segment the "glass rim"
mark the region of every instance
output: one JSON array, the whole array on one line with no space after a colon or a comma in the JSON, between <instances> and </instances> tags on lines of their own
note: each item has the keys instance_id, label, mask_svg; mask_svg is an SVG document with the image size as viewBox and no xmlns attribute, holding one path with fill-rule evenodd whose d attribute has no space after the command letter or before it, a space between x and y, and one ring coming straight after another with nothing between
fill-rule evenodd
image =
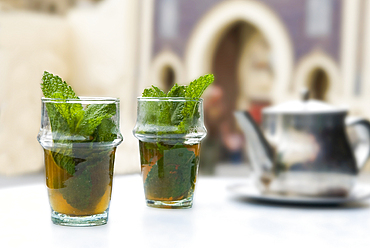
<instances>
[{"instance_id":1,"label":"glass rim","mask_svg":"<svg viewBox=\"0 0 370 248\"><path fill-rule=\"evenodd\" d=\"M162 101L166 101L183 102L203 102L203 98L199 98L181 97L137 97L137 100L140 101L158 101L158 102Z\"/></svg>"},{"instance_id":2,"label":"glass rim","mask_svg":"<svg viewBox=\"0 0 370 248\"><path fill-rule=\"evenodd\" d=\"M55 102L72 103L76 103L91 102L96 103L100 102L109 103L116 103L120 102L120 100L119 98L109 97L99 97L83 96L79 96L79 99L70 99L52 98L42 97L41 100L43 102Z\"/></svg>"}]
</instances>

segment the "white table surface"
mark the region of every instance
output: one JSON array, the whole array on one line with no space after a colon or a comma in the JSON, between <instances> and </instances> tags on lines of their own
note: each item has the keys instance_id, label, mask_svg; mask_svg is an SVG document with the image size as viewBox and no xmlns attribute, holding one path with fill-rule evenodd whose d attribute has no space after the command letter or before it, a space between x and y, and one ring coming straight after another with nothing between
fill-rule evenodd
<instances>
[{"instance_id":1,"label":"white table surface","mask_svg":"<svg viewBox=\"0 0 370 248\"><path fill-rule=\"evenodd\" d=\"M45 184L41 183L27 186L22 186L0 189L0 248L17 247L61 247L65 248L76 247L80 248L109 247L217 247L313 247L370 247L370 201L360 203L343 207L303 207L254 203L236 197L227 191L226 187L240 182L245 179L199 177L196 189L193 208L189 209L160 209L150 208L145 205L142 181L140 175L128 175L124 176L115 176L114 181L109 220L107 225L96 227L65 227L52 224L50 217L50 211Z\"/></svg>"}]
</instances>

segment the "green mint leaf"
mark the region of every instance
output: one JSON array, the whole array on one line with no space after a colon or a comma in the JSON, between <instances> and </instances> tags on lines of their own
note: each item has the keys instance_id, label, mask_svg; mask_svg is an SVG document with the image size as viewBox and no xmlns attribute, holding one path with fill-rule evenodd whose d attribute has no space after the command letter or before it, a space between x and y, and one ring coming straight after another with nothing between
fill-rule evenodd
<instances>
[{"instance_id":1,"label":"green mint leaf","mask_svg":"<svg viewBox=\"0 0 370 248\"><path fill-rule=\"evenodd\" d=\"M186 133L189 128L195 125L200 118L200 114L198 110L198 105L196 101L203 93L206 89L214 80L214 76L210 74L208 75L202 76L190 83L189 86L180 86L176 84L171 88L167 94L166 94L156 86L153 86L144 90L142 97L183 97L196 100L195 101L183 102L170 101L166 102L151 102L149 101L145 103L145 124L152 124L160 126L177 126L177 130L176 133ZM163 132L161 130L157 133Z\"/></svg>"},{"instance_id":2,"label":"green mint leaf","mask_svg":"<svg viewBox=\"0 0 370 248\"><path fill-rule=\"evenodd\" d=\"M66 135L69 135L70 131L70 130L69 126L67 122L62 116L59 112L54 103L46 103L46 106L51 126L52 130L52 135L54 142L63 143L66 141L65 138Z\"/></svg>"},{"instance_id":3,"label":"green mint leaf","mask_svg":"<svg viewBox=\"0 0 370 248\"><path fill-rule=\"evenodd\" d=\"M43 75L41 86L43 93L46 98L55 98L63 100L68 99L79 99L71 87L57 75L54 75L45 71ZM51 118L60 118L55 115L61 115L65 120L68 124L70 130L73 131L76 124L76 120L77 120L82 116L83 112L83 108L81 104L67 104L62 101L59 103L54 103L55 108L56 108L58 113L52 111L55 116L49 116L51 120Z\"/></svg>"},{"instance_id":4,"label":"green mint leaf","mask_svg":"<svg viewBox=\"0 0 370 248\"><path fill-rule=\"evenodd\" d=\"M155 95L155 93L152 88L148 88L150 89L144 89L143 94L142 92L142 97L151 97Z\"/></svg>"},{"instance_id":5,"label":"green mint leaf","mask_svg":"<svg viewBox=\"0 0 370 248\"><path fill-rule=\"evenodd\" d=\"M200 98L203 93L208 86L214 81L214 76L211 74L207 74L209 75L202 76L195 80L191 82L189 86L187 88L185 96L188 98L192 98L195 99ZM193 102L186 102L184 107L182 110L182 115L184 116L183 120L179 125L179 130L182 131L186 130L186 127L191 126L192 126L194 122L196 122L200 115L198 111L198 105L195 101Z\"/></svg>"},{"instance_id":6,"label":"green mint leaf","mask_svg":"<svg viewBox=\"0 0 370 248\"><path fill-rule=\"evenodd\" d=\"M159 103L147 102L146 105L146 114L145 118L147 119L146 123L151 123L160 124L158 125L168 124L168 106L164 103ZM161 90L157 87L152 85L152 87L144 90L142 97L166 97L166 94ZM160 114L160 117L157 116L157 110Z\"/></svg>"},{"instance_id":7,"label":"green mint leaf","mask_svg":"<svg viewBox=\"0 0 370 248\"><path fill-rule=\"evenodd\" d=\"M156 93L158 97L166 97L166 95L162 90L155 86L152 86L152 87Z\"/></svg>"},{"instance_id":8,"label":"green mint leaf","mask_svg":"<svg viewBox=\"0 0 370 248\"><path fill-rule=\"evenodd\" d=\"M171 111L172 115L171 116L171 123L174 125L178 125L182 122L184 118L183 114L183 110L185 106L184 102L176 102L178 103L173 103L173 105Z\"/></svg>"},{"instance_id":9,"label":"green mint leaf","mask_svg":"<svg viewBox=\"0 0 370 248\"><path fill-rule=\"evenodd\" d=\"M46 107L47 109L52 131L52 135L54 143L64 143L72 147L70 137L74 130L76 120L82 116L83 113L82 104L68 104L62 101L58 102L46 103ZM42 80L41 86L44 96L48 98L55 98L63 100L66 99L78 99L72 88L65 83L61 78L45 71ZM72 150L65 148L64 150L60 149L52 152L53 158L57 165L66 170L72 176L75 172L75 162L73 158Z\"/></svg>"},{"instance_id":10,"label":"green mint leaf","mask_svg":"<svg viewBox=\"0 0 370 248\"><path fill-rule=\"evenodd\" d=\"M192 98L200 98L203 93L208 86L214 81L214 75L212 74L207 74L209 75L202 76L195 80L190 83L186 90L186 92L185 97Z\"/></svg>"},{"instance_id":11,"label":"green mint leaf","mask_svg":"<svg viewBox=\"0 0 370 248\"><path fill-rule=\"evenodd\" d=\"M149 195L156 198L173 198L173 200L177 200L187 196L192 191L194 186L198 159L193 151L189 151L186 147L180 144L173 146L159 146L157 142L157 149L163 153L163 157L156 162L148 174L144 184L145 191Z\"/></svg>"},{"instance_id":12,"label":"green mint leaf","mask_svg":"<svg viewBox=\"0 0 370 248\"><path fill-rule=\"evenodd\" d=\"M57 93L62 93L58 96L62 97L59 99L78 99L77 95L75 93L71 87L67 85L65 81L64 81L58 76L45 71L42 78L41 88L43 93L46 98L54 98L54 94Z\"/></svg>"},{"instance_id":13,"label":"green mint leaf","mask_svg":"<svg viewBox=\"0 0 370 248\"><path fill-rule=\"evenodd\" d=\"M83 136L89 136L93 134L95 130L101 123L103 119L107 119L113 117L116 113L116 105L114 104L92 104L87 107L81 120L76 130L76 133Z\"/></svg>"},{"instance_id":14,"label":"green mint leaf","mask_svg":"<svg viewBox=\"0 0 370 248\"><path fill-rule=\"evenodd\" d=\"M62 102L51 103L54 105L58 112L63 118L67 123L70 131L74 133L77 124L84 114L83 108L82 105L77 103L71 104L61 101ZM63 97L62 93L57 92L53 94L53 98L55 98L64 99L61 97Z\"/></svg>"},{"instance_id":15,"label":"green mint leaf","mask_svg":"<svg viewBox=\"0 0 370 248\"><path fill-rule=\"evenodd\" d=\"M183 119L184 117L182 113L184 107L184 103L182 102L173 102L168 104L170 104L170 106L169 111L171 115L170 116L170 122L169 124L175 125L179 125ZM180 86L176 83L167 94L167 97L185 97L187 86Z\"/></svg>"},{"instance_id":16,"label":"green mint leaf","mask_svg":"<svg viewBox=\"0 0 370 248\"><path fill-rule=\"evenodd\" d=\"M59 189L62 194L64 199L73 207L82 210L86 209L89 205L90 199L90 195L92 188L91 175L90 168L87 168L82 171L82 173L66 180L64 183L64 188Z\"/></svg>"},{"instance_id":17,"label":"green mint leaf","mask_svg":"<svg viewBox=\"0 0 370 248\"><path fill-rule=\"evenodd\" d=\"M85 210L91 208L95 208L97 203L98 203L105 192L110 179L110 168L111 164L114 159L114 152L111 150L105 150L97 152L86 149L85 150L77 152L75 159L80 161L76 167L75 175L64 182L64 187L59 189L67 203L71 205L71 206L80 210Z\"/></svg>"},{"instance_id":18,"label":"green mint leaf","mask_svg":"<svg viewBox=\"0 0 370 248\"><path fill-rule=\"evenodd\" d=\"M144 90L143 95L142 93L142 97L166 97L166 95L162 90L157 87L153 85L151 86L153 87Z\"/></svg>"},{"instance_id":19,"label":"green mint leaf","mask_svg":"<svg viewBox=\"0 0 370 248\"><path fill-rule=\"evenodd\" d=\"M203 93L208 86L214 81L214 76L211 74L207 74L209 75L202 76L195 80L191 82L186 91L185 97L190 98L200 98ZM184 107L183 112L184 116L188 116L188 117L193 115L195 110L195 102L189 102L185 104L185 109Z\"/></svg>"},{"instance_id":20,"label":"green mint leaf","mask_svg":"<svg viewBox=\"0 0 370 248\"><path fill-rule=\"evenodd\" d=\"M150 101L145 103L145 107L146 111L145 115L146 123L161 125L170 125L170 121L169 110L170 106L168 103L164 102L150 102ZM152 87L144 90L143 94L141 95L144 97L166 97L166 94L161 90L157 87L152 85Z\"/></svg>"},{"instance_id":21,"label":"green mint leaf","mask_svg":"<svg viewBox=\"0 0 370 248\"><path fill-rule=\"evenodd\" d=\"M168 147L164 145L163 145L159 142L158 142L154 145L154 149L156 149L159 153L163 155L164 154L164 150L168 150Z\"/></svg>"},{"instance_id":22,"label":"green mint leaf","mask_svg":"<svg viewBox=\"0 0 370 248\"><path fill-rule=\"evenodd\" d=\"M114 141L117 137L117 135L119 132L114 122L110 119L103 119L101 122L101 123L96 129L94 132L93 136L94 138L93 142L110 142Z\"/></svg>"},{"instance_id":23,"label":"green mint leaf","mask_svg":"<svg viewBox=\"0 0 370 248\"><path fill-rule=\"evenodd\" d=\"M52 155L54 160L57 165L66 170L68 174L73 175L74 175L75 171L75 161L72 153L72 149L58 149L58 151L52 151Z\"/></svg>"},{"instance_id":24,"label":"green mint leaf","mask_svg":"<svg viewBox=\"0 0 370 248\"><path fill-rule=\"evenodd\" d=\"M185 97L187 86L180 86L177 84L175 84L170 90L167 94L167 97Z\"/></svg>"}]
</instances>

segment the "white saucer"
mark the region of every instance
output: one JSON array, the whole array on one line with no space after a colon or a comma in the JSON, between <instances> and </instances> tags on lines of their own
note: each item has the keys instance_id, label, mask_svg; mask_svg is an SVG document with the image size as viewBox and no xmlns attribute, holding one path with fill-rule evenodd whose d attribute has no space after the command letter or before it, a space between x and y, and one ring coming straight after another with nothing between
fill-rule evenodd
<instances>
[{"instance_id":1,"label":"white saucer","mask_svg":"<svg viewBox=\"0 0 370 248\"><path fill-rule=\"evenodd\" d=\"M263 194L256 188L252 182L247 182L247 183L232 185L227 188L231 193L238 197L248 198L246 199L268 202L272 203L289 204L312 205L337 205L365 200L365 199L370 198L370 184L358 183L356 184L350 194L346 197L309 197L289 195L267 194Z\"/></svg>"}]
</instances>

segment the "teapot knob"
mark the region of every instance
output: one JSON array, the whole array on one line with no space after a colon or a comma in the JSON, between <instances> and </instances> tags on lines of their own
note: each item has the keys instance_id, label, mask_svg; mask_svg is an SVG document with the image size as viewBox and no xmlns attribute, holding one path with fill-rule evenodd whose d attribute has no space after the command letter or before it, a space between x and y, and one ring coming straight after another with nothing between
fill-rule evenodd
<instances>
[{"instance_id":1,"label":"teapot knob","mask_svg":"<svg viewBox=\"0 0 370 248\"><path fill-rule=\"evenodd\" d=\"M306 102L307 101L308 101L310 96L310 92L308 88L304 87L301 91L300 94L301 92L301 97L302 101Z\"/></svg>"}]
</instances>

